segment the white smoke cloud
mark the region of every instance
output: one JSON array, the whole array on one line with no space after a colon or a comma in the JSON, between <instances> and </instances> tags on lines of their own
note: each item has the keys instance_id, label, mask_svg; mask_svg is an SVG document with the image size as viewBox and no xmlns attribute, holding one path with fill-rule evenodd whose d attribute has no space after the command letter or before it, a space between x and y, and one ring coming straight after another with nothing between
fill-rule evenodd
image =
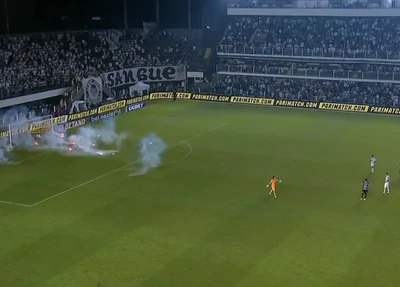
<instances>
[{"instance_id":1,"label":"white smoke cloud","mask_svg":"<svg viewBox=\"0 0 400 287\"><path fill-rule=\"evenodd\" d=\"M2 114L2 121L6 122L11 124L13 128L18 128L18 124L28 120L27 116L28 112L28 108L24 106L14 107L8 110ZM5 137L0 139L0 164L6 164L19 163L17 162L13 162L10 156L13 149L10 143L9 137ZM12 136L18 144L22 147L26 149L30 149L30 147L33 147L33 140L30 135L18 136ZM3 125L1 129L8 129L8 125Z\"/></svg>"},{"instance_id":2,"label":"white smoke cloud","mask_svg":"<svg viewBox=\"0 0 400 287\"><path fill-rule=\"evenodd\" d=\"M103 121L100 125L93 126L89 126L79 127L75 134L70 134L65 142L67 143L67 148L62 150L65 154L65 150L69 155L88 156L101 156L114 155L120 147L123 141L128 136L124 133L117 133L114 119L108 119ZM100 144L112 145L116 146L117 150L102 150L98 148Z\"/></svg>"},{"instance_id":3,"label":"white smoke cloud","mask_svg":"<svg viewBox=\"0 0 400 287\"><path fill-rule=\"evenodd\" d=\"M95 126L85 126L77 129L75 133L67 135L63 125L57 126L53 126L53 129L42 134L34 135L28 132L23 133L12 136L12 147L17 149L30 150L44 150L55 151L65 155L90 156L99 156L114 155L118 150L100 150L98 147L99 144L114 145L119 149L124 139L127 137L125 133L117 133L114 119L108 119ZM4 138L0 140L0 164L10 162L10 158L8 157L10 144L8 138ZM19 121L12 125L15 128L27 121L27 117L22 117L23 113L20 114ZM16 111L12 111L10 115L14 115ZM30 122L33 122L31 118Z\"/></svg>"},{"instance_id":4,"label":"white smoke cloud","mask_svg":"<svg viewBox=\"0 0 400 287\"><path fill-rule=\"evenodd\" d=\"M161 156L166 149L168 145L160 138L154 133L150 133L150 134L140 140L139 147L139 160L140 166L139 170L130 176L144 175L150 170L155 168L161 164L162 160Z\"/></svg>"},{"instance_id":5,"label":"white smoke cloud","mask_svg":"<svg viewBox=\"0 0 400 287\"><path fill-rule=\"evenodd\" d=\"M0 149L0 164L8 163L9 162L9 158L5 155L5 151L2 149Z\"/></svg>"}]
</instances>

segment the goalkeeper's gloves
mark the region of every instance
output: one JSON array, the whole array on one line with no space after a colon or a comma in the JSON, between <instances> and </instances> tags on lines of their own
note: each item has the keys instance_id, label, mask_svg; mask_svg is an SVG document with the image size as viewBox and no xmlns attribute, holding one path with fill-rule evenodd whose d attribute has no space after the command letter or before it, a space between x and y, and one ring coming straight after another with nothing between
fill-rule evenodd
<instances>
[{"instance_id":1,"label":"goalkeeper's gloves","mask_svg":"<svg viewBox=\"0 0 400 287\"><path fill-rule=\"evenodd\" d=\"M266 185L267 189L269 186L270 185Z\"/></svg>"}]
</instances>

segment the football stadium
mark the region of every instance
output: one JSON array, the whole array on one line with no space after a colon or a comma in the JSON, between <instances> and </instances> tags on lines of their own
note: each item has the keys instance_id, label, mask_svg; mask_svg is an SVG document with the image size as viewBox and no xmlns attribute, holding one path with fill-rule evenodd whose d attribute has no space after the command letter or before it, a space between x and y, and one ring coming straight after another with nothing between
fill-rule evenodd
<instances>
[{"instance_id":1,"label":"football stadium","mask_svg":"<svg viewBox=\"0 0 400 287\"><path fill-rule=\"evenodd\" d=\"M108 1L96 12L104 16L87 20L73 9L76 5L57 7L54 14L63 16L61 25L44 10L38 17L47 23L42 31L29 16L21 23L14 22L15 4L4 2L6 20L0 38L0 223L1 228L0 287L16 287L237 286L344 286L398 287L397 259L400 255L399 239L400 139L400 54L397 31L400 27L397 1L276 1L272 0L214 1L199 0L139 2L126 0L121 11ZM122 21L117 28L110 19L110 15L118 15ZM171 20L187 13L176 29ZM137 7L131 14L121 12ZM366 200L359 200L364 191Z\"/></svg>"}]
</instances>

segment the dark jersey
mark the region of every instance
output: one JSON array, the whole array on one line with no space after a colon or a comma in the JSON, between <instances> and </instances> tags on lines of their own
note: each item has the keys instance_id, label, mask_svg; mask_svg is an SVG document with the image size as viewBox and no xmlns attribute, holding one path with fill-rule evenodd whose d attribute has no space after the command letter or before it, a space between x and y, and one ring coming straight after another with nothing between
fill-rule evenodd
<instances>
[{"instance_id":1,"label":"dark jersey","mask_svg":"<svg viewBox=\"0 0 400 287\"><path fill-rule=\"evenodd\" d=\"M368 191L369 189L369 182L365 181L363 181L362 186L362 190L364 191Z\"/></svg>"}]
</instances>

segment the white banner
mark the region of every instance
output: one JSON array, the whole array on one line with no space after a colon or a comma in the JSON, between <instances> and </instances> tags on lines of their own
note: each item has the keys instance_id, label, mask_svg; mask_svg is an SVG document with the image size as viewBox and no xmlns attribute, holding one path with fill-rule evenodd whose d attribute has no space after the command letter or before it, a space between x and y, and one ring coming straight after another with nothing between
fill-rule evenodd
<instances>
[{"instance_id":1,"label":"white banner","mask_svg":"<svg viewBox=\"0 0 400 287\"><path fill-rule=\"evenodd\" d=\"M111 50L115 50L119 48L119 39L121 38L122 34L120 31L115 30L111 30L107 32L107 37L106 39L109 45L109 47Z\"/></svg>"},{"instance_id":2,"label":"white banner","mask_svg":"<svg viewBox=\"0 0 400 287\"><path fill-rule=\"evenodd\" d=\"M106 86L110 87L110 88L127 85L133 85L139 82L154 82L177 81L182 81L186 80L186 71L185 66L163 66L159 67L139 67L119 70L107 73L104 74L105 82Z\"/></svg>"},{"instance_id":3,"label":"white banner","mask_svg":"<svg viewBox=\"0 0 400 287\"><path fill-rule=\"evenodd\" d=\"M97 105L101 103L102 101L102 96L103 92L102 85L102 81L100 77L96 78L92 77L90 78L86 78L82 80L84 95L84 97L85 103L89 103L93 105Z\"/></svg>"},{"instance_id":4,"label":"white banner","mask_svg":"<svg viewBox=\"0 0 400 287\"><path fill-rule=\"evenodd\" d=\"M150 36L153 31L154 31L156 27L156 23L152 22L143 22L143 37L146 38Z\"/></svg>"}]
</instances>

